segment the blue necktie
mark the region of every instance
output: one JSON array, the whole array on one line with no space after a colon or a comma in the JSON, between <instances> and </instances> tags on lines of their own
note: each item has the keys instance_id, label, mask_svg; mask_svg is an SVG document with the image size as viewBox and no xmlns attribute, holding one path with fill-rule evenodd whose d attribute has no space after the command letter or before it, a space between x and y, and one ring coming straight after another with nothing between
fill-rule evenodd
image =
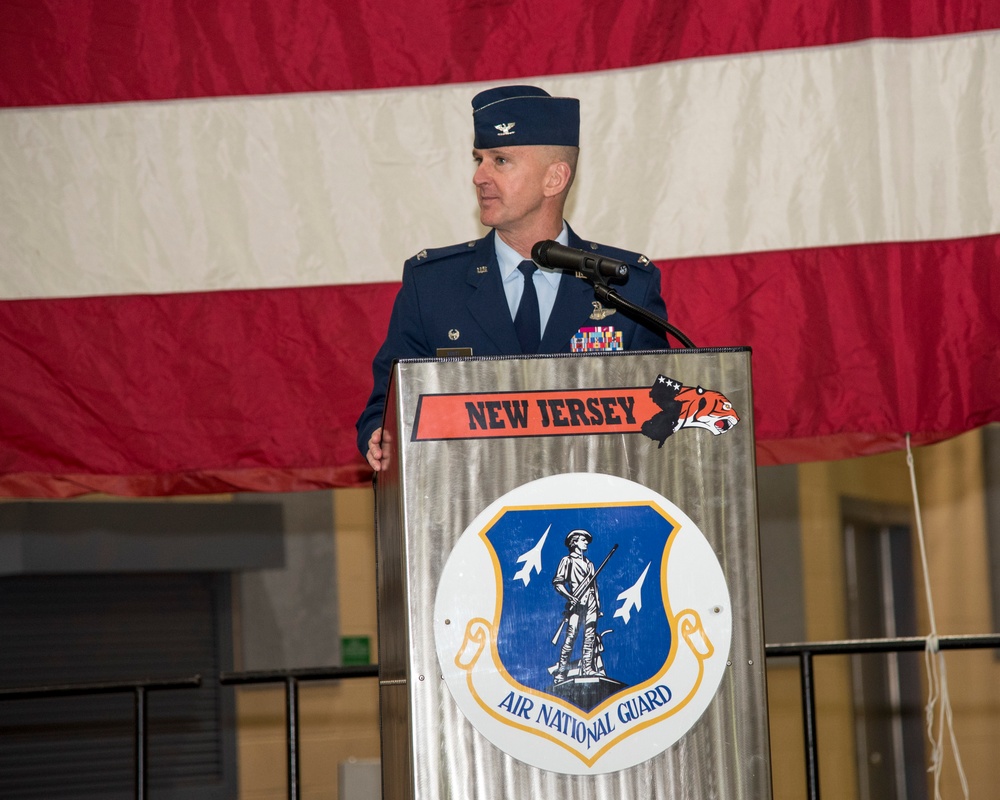
<instances>
[{"instance_id":1,"label":"blue necktie","mask_svg":"<svg viewBox=\"0 0 1000 800\"><path fill-rule=\"evenodd\" d=\"M537 354L540 343L540 315L537 295L532 276L538 267L531 261L525 259L517 268L524 275L524 288L514 321L515 328L521 348L522 353L529 354Z\"/></svg>"}]
</instances>

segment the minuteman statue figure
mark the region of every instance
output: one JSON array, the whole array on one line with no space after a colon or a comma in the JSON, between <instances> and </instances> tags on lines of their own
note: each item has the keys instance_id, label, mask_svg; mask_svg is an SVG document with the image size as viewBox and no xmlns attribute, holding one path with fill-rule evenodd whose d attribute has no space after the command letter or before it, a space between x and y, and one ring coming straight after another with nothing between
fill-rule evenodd
<instances>
[{"instance_id":1,"label":"minuteman statue figure","mask_svg":"<svg viewBox=\"0 0 1000 800\"><path fill-rule=\"evenodd\" d=\"M595 574L594 564L584 555L593 537L589 532L583 529L577 529L568 533L564 541L570 553L561 559L552 581L555 590L568 601L564 613L566 627L557 668L554 678L556 683L567 680L571 656L582 624L583 630L583 640L579 672L580 676L595 676L603 673L597 634L597 621L601 615L599 594Z\"/></svg>"}]
</instances>

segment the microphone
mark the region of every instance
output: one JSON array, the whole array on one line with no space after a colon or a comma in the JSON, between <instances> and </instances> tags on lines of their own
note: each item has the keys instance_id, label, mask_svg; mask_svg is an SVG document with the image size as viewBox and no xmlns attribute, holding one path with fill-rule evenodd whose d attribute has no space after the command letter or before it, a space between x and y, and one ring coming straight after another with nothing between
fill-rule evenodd
<instances>
[{"instance_id":1,"label":"microphone","mask_svg":"<svg viewBox=\"0 0 1000 800\"><path fill-rule=\"evenodd\" d=\"M532 259L539 265L553 269L577 271L588 277L601 281L611 280L626 281L629 275L629 265L622 261L609 257L597 255L562 245L552 240L543 240L534 245L531 252Z\"/></svg>"}]
</instances>

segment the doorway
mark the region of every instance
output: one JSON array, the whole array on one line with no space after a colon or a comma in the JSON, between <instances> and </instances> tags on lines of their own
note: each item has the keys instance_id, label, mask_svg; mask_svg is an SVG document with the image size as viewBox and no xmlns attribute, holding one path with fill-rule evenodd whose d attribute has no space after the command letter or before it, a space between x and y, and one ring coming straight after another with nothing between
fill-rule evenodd
<instances>
[{"instance_id":1,"label":"doorway","mask_svg":"<svg viewBox=\"0 0 1000 800\"><path fill-rule=\"evenodd\" d=\"M927 789L923 721L923 700L921 686L922 652L854 655L851 664L859 790L860 800L927 800ZM844 533L848 636L853 639L917 636L912 526L909 507L844 499L841 507Z\"/></svg>"}]
</instances>

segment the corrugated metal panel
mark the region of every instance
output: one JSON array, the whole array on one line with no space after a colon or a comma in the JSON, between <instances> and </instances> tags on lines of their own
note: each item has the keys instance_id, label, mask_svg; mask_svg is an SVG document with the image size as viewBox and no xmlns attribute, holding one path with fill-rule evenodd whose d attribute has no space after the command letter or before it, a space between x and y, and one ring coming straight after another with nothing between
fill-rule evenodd
<instances>
[{"instance_id":1,"label":"corrugated metal panel","mask_svg":"<svg viewBox=\"0 0 1000 800\"><path fill-rule=\"evenodd\" d=\"M379 646L384 795L387 800L490 800L497 797L568 798L575 800L760 800L771 796L771 785L758 548L750 353L744 348L588 355L400 362L394 370L385 418L387 468L378 473ZM528 742L519 725L498 745L465 714L443 675L447 667L436 651L436 601L445 568L471 522L506 495L530 483L567 473L592 474L636 483L660 494L695 522L717 557L732 601L732 641L715 652L726 666L717 693L682 738L652 757L625 768L576 773L546 768L514 755L500 744ZM426 398L478 392L511 393L650 386L660 376L724 392L742 419L723 439L700 430L678 435L661 448L640 436L617 435L511 436L420 440L416 435L418 409ZM471 560L465 566L489 585L495 578ZM541 735L531 742L540 750L549 743ZM617 751L635 750L636 736Z\"/></svg>"},{"instance_id":2,"label":"corrugated metal panel","mask_svg":"<svg viewBox=\"0 0 1000 800\"><path fill-rule=\"evenodd\" d=\"M207 682L199 689L149 693L149 788L158 797L228 797L225 736L234 732L224 730L224 705L216 675L228 666L230 641L218 631L220 603L228 604L227 577L204 574L88 575L15 577L0 580L0 686L8 687L180 676L201 673ZM132 694L11 701L0 704L0 796L7 798L131 798L134 784L133 725L134 708Z\"/></svg>"}]
</instances>

